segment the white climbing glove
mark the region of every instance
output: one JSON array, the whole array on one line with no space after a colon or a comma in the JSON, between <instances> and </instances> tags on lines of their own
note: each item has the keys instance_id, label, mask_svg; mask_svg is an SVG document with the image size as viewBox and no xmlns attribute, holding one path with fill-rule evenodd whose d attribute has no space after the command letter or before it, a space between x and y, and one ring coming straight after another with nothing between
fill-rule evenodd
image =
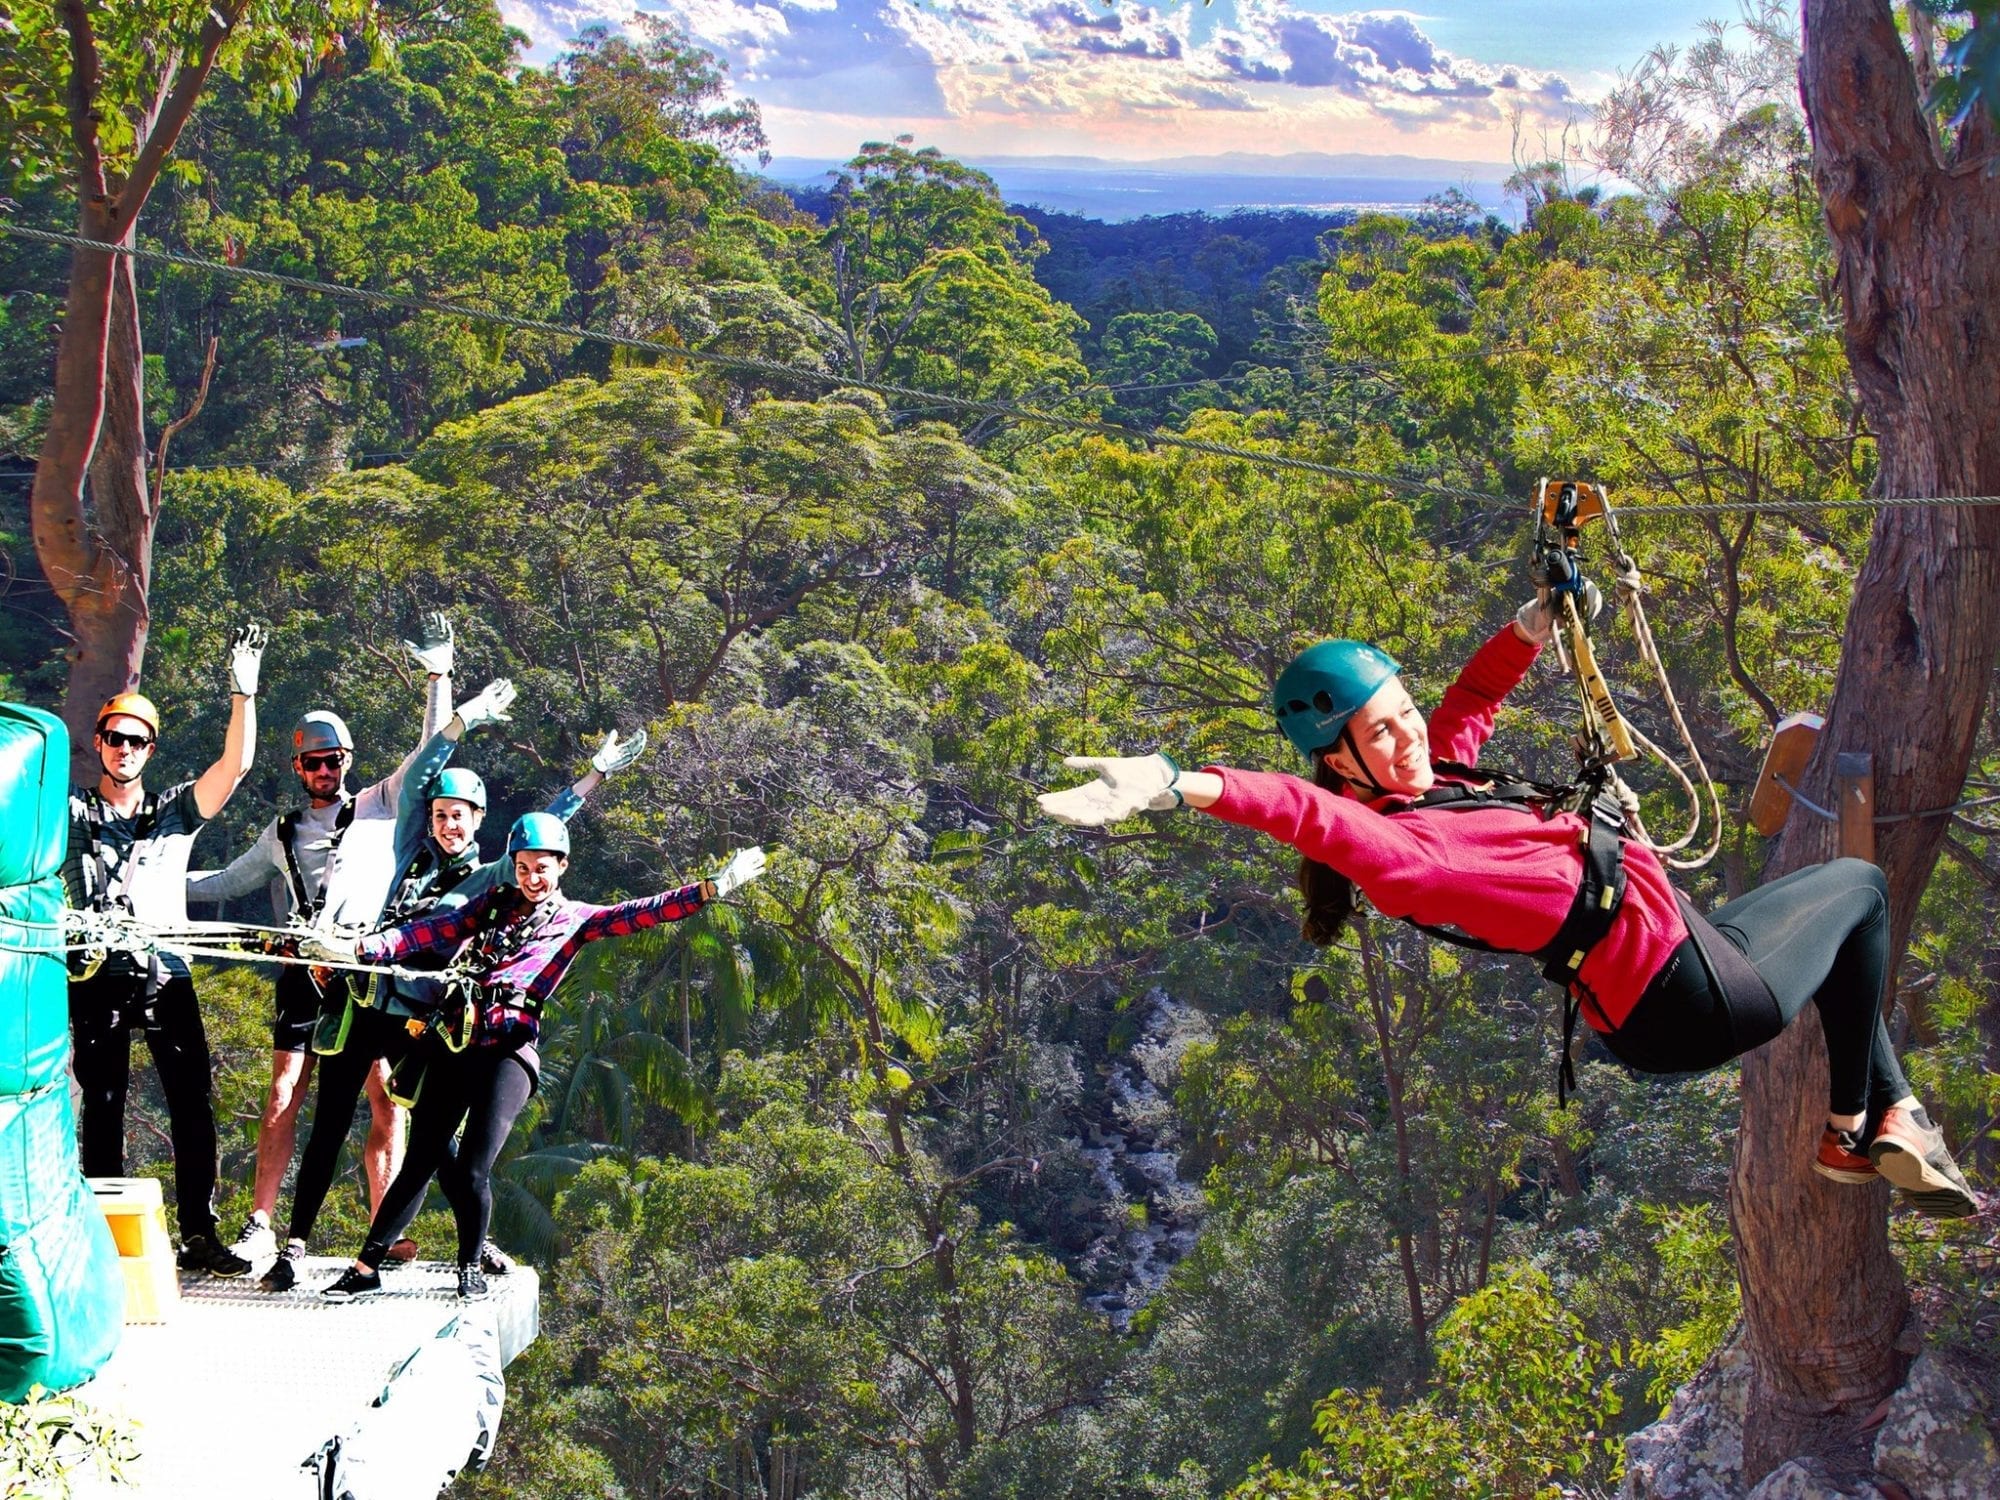
<instances>
[{"instance_id":1,"label":"white climbing glove","mask_svg":"<svg viewBox=\"0 0 2000 1500\"><path fill-rule=\"evenodd\" d=\"M710 880L715 900L719 899L762 875L767 861L765 851L759 846L751 846L734 853L728 861Z\"/></svg>"},{"instance_id":2,"label":"white climbing glove","mask_svg":"<svg viewBox=\"0 0 2000 1500\"><path fill-rule=\"evenodd\" d=\"M1097 779L1066 790L1039 794L1037 800L1044 813L1060 822L1077 827L1097 827L1119 822L1143 810L1164 811L1182 804L1175 787L1181 773L1177 764L1164 753L1137 757L1065 757L1063 764L1071 769L1094 772Z\"/></svg>"},{"instance_id":3,"label":"white climbing glove","mask_svg":"<svg viewBox=\"0 0 2000 1500\"><path fill-rule=\"evenodd\" d=\"M1645 592L1643 581L1635 561L1627 554L1620 553L1615 560L1614 589L1622 604Z\"/></svg>"},{"instance_id":4,"label":"white climbing glove","mask_svg":"<svg viewBox=\"0 0 2000 1500\"><path fill-rule=\"evenodd\" d=\"M261 657L267 643L267 633L260 624L250 623L238 628L232 635L229 649L228 674L232 694L254 697L258 693Z\"/></svg>"},{"instance_id":5,"label":"white climbing glove","mask_svg":"<svg viewBox=\"0 0 2000 1500\"><path fill-rule=\"evenodd\" d=\"M301 939L299 946L299 957L323 962L344 963L355 962L358 949L358 939L354 936L333 932L316 932Z\"/></svg>"},{"instance_id":6,"label":"white climbing glove","mask_svg":"<svg viewBox=\"0 0 2000 1500\"><path fill-rule=\"evenodd\" d=\"M1553 594L1546 597L1539 595L1520 606L1515 615L1515 621L1536 645L1546 646L1553 638L1558 617ZM1583 583L1579 605L1586 623L1595 619L1602 609L1603 599L1597 584L1586 579Z\"/></svg>"},{"instance_id":7,"label":"white climbing glove","mask_svg":"<svg viewBox=\"0 0 2000 1500\"><path fill-rule=\"evenodd\" d=\"M476 695L458 706L457 716L468 733L509 719L508 711L516 696L516 690L510 679L502 677L488 684Z\"/></svg>"},{"instance_id":8,"label":"white climbing glove","mask_svg":"<svg viewBox=\"0 0 2000 1500\"><path fill-rule=\"evenodd\" d=\"M642 757L647 745L647 732L642 728L631 737L621 741L619 734L615 729L609 732L592 758L591 767L600 774L608 776L628 767Z\"/></svg>"},{"instance_id":9,"label":"white climbing glove","mask_svg":"<svg viewBox=\"0 0 2000 1500\"><path fill-rule=\"evenodd\" d=\"M452 672L455 658L455 632L450 620L441 612L432 612L424 616L416 641L405 640L402 644L417 664L430 676L447 676Z\"/></svg>"}]
</instances>

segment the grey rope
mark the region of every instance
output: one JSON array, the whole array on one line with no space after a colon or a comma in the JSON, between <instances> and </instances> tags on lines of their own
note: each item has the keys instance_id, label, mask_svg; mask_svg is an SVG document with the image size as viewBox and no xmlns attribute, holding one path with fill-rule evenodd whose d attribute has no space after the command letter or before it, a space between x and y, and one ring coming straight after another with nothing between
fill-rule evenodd
<instances>
[{"instance_id":1,"label":"grey rope","mask_svg":"<svg viewBox=\"0 0 2000 1500\"><path fill-rule=\"evenodd\" d=\"M1876 826L1958 815L1968 809L2000 802L2000 795L1970 799L1939 807L1915 811L1875 815L1871 820ZM1796 786L1780 773L1773 772L1772 779L1789 793L1796 803L1824 821L1839 822L1840 814L1811 800Z\"/></svg>"}]
</instances>

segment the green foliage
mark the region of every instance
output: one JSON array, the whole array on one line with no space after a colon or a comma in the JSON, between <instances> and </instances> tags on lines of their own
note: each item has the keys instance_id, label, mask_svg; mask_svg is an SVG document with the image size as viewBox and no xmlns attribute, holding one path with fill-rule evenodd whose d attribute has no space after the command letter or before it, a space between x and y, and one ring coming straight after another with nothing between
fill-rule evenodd
<instances>
[{"instance_id":1,"label":"green foliage","mask_svg":"<svg viewBox=\"0 0 2000 1500\"><path fill-rule=\"evenodd\" d=\"M1643 1207L1644 1218L1660 1230L1655 1247L1661 1291L1680 1307L1682 1320L1662 1327L1656 1339L1634 1345L1630 1355L1635 1366L1653 1371L1646 1398L1662 1409L1677 1389L1688 1382L1724 1342L1740 1316L1740 1293L1730 1255L1729 1229L1724 1214L1712 1203L1698 1203L1676 1208Z\"/></svg>"},{"instance_id":2,"label":"green foliage","mask_svg":"<svg viewBox=\"0 0 2000 1500\"><path fill-rule=\"evenodd\" d=\"M590 899L679 885L752 840L773 850L767 878L688 922L589 950L547 1015L543 1084L498 1169L498 1232L546 1270L545 1335L512 1373L507 1437L478 1493L1174 1500L1217 1495L1527 1494L1610 1483L1614 1426L1641 1423L1722 1339L1737 1306L1720 1213L1737 1079L1640 1080L1589 1054L1570 1110L1552 1107L1555 1007L1533 976L1366 916L1331 950L1300 943L1285 851L1192 815L1078 836L1035 813L1065 753L1167 747L1183 761L1294 769L1265 707L1274 673L1304 643L1333 634L1381 641L1427 705L1525 596L1518 511L1000 421L824 384L273 292L175 269L145 272L146 333L179 409L212 333L223 357L204 417L176 441L159 537L147 686L168 715L157 774L198 772L221 741L225 634L246 615L271 625L258 763L195 857L216 865L296 793L281 736L306 707L336 706L357 731L361 783L386 775L415 741L422 690L398 644L423 610L453 613L461 696L501 672L521 685L513 723L460 749L491 785L493 831L573 778L602 730L646 726L654 748L580 816L569 888ZM1575 191L1559 164L1529 169L1532 222L1510 235L1454 200L1329 226L1160 224L1045 244L980 173L906 140L862 147L814 222L729 165L762 137L715 62L664 21L582 36L547 70L526 66L496 7L382 6L382 48L315 52L280 110L248 64L215 84L146 228L169 245L969 397L1089 407L1089 389L1233 378L1226 387L1109 391L1110 414L1256 452L1523 496L1539 473L1583 472L1613 486L1678 692L1732 802L1748 786L1771 714L1824 700L1865 519L1760 514L1731 523L1647 517L1653 502L1865 495L1875 462L1845 367L1833 275L1775 11L1648 64L1608 105L1603 150L1634 195ZM1916 928L1912 1072L1976 1174L1994 1170L1992 830L1963 818ZM199 976L216 1064L228 1216L242 1212L267 1061L268 979L237 965ZM62 260L1 243L20 296L0 305L0 446L36 441ZM1981 1240L1898 1227L1930 1324L1974 1339L1992 1308ZM1538 672L1502 712L1487 761L1554 778L1569 769L1570 685ZM1078 1293L1124 1294L1131 1244L1171 1233L1172 1272L1117 1337ZM47 700L61 644L23 608L0 635L7 682ZM1671 734L1621 625L1598 634L1622 703L1655 740ZM1135 1157L1162 1153L1201 1191L1200 1235L1141 1187ZM1754 884L1760 846L1735 822L1715 890ZM366 1202L346 1173L327 1208L327 1239L358 1236ZM1171 1048L1141 1024L1155 987L1189 1009ZM48 182L24 186L24 214L55 211ZM18 509L0 512L0 547L21 551ZM1093 331L1050 286L1087 291Z\"/></svg>"},{"instance_id":3,"label":"green foliage","mask_svg":"<svg viewBox=\"0 0 2000 1500\"><path fill-rule=\"evenodd\" d=\"M101 1417L70 1396L53 1395L38 1385L18 1404L0 1402L0 1495L63 1500L73 1493L73 1476L86 1467L112 1486L130 1483L124 1467L138 1456L138 1443L132 1432L116 1419Z\"/></svg>"},{"instance_id":4,"label":"green foliage","mask_svg":"<svg viewBox=\"0 0 2000 1500\"><path fill-rule=\"evenodd\" d=\"M1462 1300L1439 1326L1437 1394L1402 1407L1385 1407L1380 1391L1337 1391L1319 1406L1315 1420L1320 1442L1288 1474L1263 1464L1233 1494L1233 1500L1329 1500L1338 1496L1398 1495L1417 1500L1463 1494L1557 1497L1567 1482L1615 1483L1621 1464L1619 1444L1604 1432L1620 1409L1608 1372L1618 1354L1593 1347L1579 1321L1563 1307L1547 1277L1530 1267L1505 1267L1490 1285Z\"/></svg>"}]
</instances>

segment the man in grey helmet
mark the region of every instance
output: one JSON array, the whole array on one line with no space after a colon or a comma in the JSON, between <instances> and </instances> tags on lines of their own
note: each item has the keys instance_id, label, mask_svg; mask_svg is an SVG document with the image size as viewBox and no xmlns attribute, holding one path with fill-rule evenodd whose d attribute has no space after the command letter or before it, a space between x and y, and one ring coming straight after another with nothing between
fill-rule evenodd
<instances>
[{"instance_id":1,"label":"man in grey helmet","mask_svg":"<svg viewBox=\"0 0 2000 1500\"><path fill-rule=\"evenodd\" d=\"M354 741L343 719L331 710L311 710L293 730L293 766L307 803L268 823L253 846L221 871L189 876L188 900L220 902L270 889L278 920L311 927L375 926L398 873L394 837L403 802L415 802L450 755L457 735L439 735L450 704L451 630L441 615L431 617L419 642L405 644L429 678L423 737L392 774L354 794L344 784L354 757ZM298 1118L314 1063L309 1044L329 986L342 986L366 977L285 965L278 975L269 1089L259 1126L252 1212L232 1250L238 1258L254 1263L271 1261L277 1250L272 1222L280 1187L293 1156ZM366 1086L372 1117L363 1159L372 1202L378 1199L396 1170L403 1134L402 1113L386 1095L386 1077L371 1075ZM515 692L510 681L498 679L459 708L457 733L505 720Z\"/></svg>"}]
</instances>

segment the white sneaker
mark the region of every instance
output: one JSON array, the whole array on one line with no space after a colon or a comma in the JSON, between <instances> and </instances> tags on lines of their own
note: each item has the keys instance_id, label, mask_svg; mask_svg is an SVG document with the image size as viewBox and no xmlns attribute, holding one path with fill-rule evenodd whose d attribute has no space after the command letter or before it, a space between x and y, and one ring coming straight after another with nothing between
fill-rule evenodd
<instances>
[{"instance_id":1,"label":"white sneaker","mask_svg":"<svg viewBox=\"0 0 2000 1500\"><path fill-rule=\"evenodd\" d=\"M231 1248L234 1255L240 1259L254 1264L273 1260L277 1254L278 1247L273 1228L268 1224L262 1222L253 1214L246 1222L236 1242Z\"/></svg>"}]
</instances>

